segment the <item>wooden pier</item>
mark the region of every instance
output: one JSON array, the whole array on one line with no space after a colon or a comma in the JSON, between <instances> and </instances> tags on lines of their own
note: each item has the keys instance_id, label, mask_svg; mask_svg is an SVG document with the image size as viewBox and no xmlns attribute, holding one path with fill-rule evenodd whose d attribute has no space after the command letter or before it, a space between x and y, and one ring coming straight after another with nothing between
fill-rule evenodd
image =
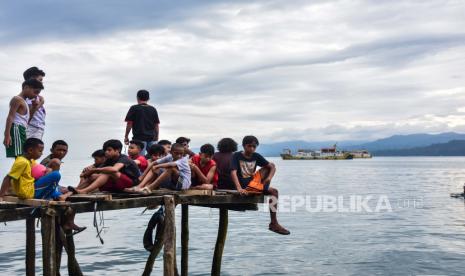
<instances>
[{"instance_id":1,"label":"wooden pier","mask_svg":"<svg viewBox=\"0 0 465 276\"><path fill-rule=\"evenodd\" d=\"M264 203L264 197L260 195L242 196L235 191L225 190L212 191L190 190L183 192L178 192L167 190L158 190L147 196L131 194L112 194L74 195L64 202L41 200L21 200L15 197L4 197L5 202L0 202L0 222L25 220L26 246L25 264L26 268L26 275L35 275L35 259L36 255L35 240L35 219L41 219L43 275L59 275L63 249L67 252L68 275L83 275L76 256L76 249L73 236L62 228L61 223L63 215L71 209L78 213L135 208L154 208L158 206L164 206L164 220L160 235L148 255L143 275L151 275L156 257L163 250L163 275L179 275L177 267L176 254L176 238L175 209L177 205L182 205L181 226L181 276L188 275L189 205L211 208L219 208L219 224L211 271L211 275L220 275L222 256L227 234L228 220L228 210L239 211L258 210L257 203Z\"/></svg>"}]
</instances>

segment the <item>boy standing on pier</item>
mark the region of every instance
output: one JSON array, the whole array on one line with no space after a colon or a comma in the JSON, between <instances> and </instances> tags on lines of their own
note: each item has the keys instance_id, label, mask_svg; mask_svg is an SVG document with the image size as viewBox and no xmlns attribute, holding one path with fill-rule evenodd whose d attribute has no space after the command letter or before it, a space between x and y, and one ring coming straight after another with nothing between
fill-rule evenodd
<instances>
[{"instance_id":1,"label":"boy standing on pier","mask_svg":"<svg viewBox=\"0 0 465 276\"><path fill-rule=\"evenodd\" d=\"M244 150L233 154L231 167L232 165L231 176L233 181L237 189L242 195L253 194L263 194L271 196L269 203L271 221L269 225L269 230L284 235L288 235L291 233L277 222L277 214L278 190L269 186L276 171L275 165L269 162L260 154L256 153L256 149L259 144L258 139L254 136L245 136L242 143ZM256 170L257 166L261 167L257 172Z\"/></svg>"},{"instance_id":2,"label":"boy standing on pier","mask_svg":"<svg viewBox=\"0 0 465 276\"><path fill-rule=\"evenodd\" d=\"M6 157L10 157L15 158L23 153L23 145L26 140L26 130L28 126L30 115L29 107L26 101L28 99L32 99L38 96L41 91L44 87L40 81L34 79L30 79L23 82L22 86L22 90L20 94L12 98L9 105L10 107L6 122L4 137L4 144L6 148Z\"/></svg>"},{"instance_id":3,"label":"boy standing on pier","mask_svg":"<svg viewBox=\"0 0 465 276\"><path fill-rule=\"evenodd\" d=\"M30 99L26 100L29 106L30 112L30 117L26 133L27 138L35 138L42 139L44 134L45 124L45 118L46 114L44 106L44 100L43 96L39 95L30 101ZM31 67L23 73L24 80L35 79L41 82L45 76L45 72L36 67Z\"/></svg>"},{"instance_id":4,"label":"boy standing on pier","mask_svg":"<svg viewBox=\"0 0 465 276\"><path fill-rule=\"evenodd\" d=\"M127 124L126 127L124 143L129 146L129 134L132 129L133 139L141 141L144 145L144 148L140 154L145 156L147 150L150 146L158 141L159 133L159 125L160 123L157 111L154 107L148 104L150 96L149 92L145 90L139 90L137 93L137 100L138 104L131 106L126 116L125 120Z\"/></svg>"}]
</instances>

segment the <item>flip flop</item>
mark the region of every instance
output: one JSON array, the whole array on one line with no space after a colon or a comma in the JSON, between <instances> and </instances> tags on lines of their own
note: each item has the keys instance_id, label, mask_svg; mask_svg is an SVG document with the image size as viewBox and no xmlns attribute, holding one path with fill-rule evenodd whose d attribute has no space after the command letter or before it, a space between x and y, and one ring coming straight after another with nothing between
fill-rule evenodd
<instances>
[{"instance_id":1,"label":"flip flop","mask_svg":"<svg viewBox=\"0 0 465 276\"><path fill-rule=\"evenodd\" d=\"M141 189L138 191L139 193L145 195L149 195L153 192L147 187L145 187Z\"/></svg>"},{"instance_id":2,"label":"flip flop","mask_svg":"<svg viewBox=\"0 0 465 276\"><path fill-rule=\"evenodd\" d=\"M87 229L87 227L78 227L77 229L73 229L72 233L68 236L73 236L78 234L83 231Z\"/></svg>"},{"instance_id":3,"label":"flip flop","mask_svg":"<svg viewBox=\"0 0 465 276\"><path fill-rule=\"evenodd\" d=\"M138 190L137 186L135 186L130 188L126 188L125 187L124 192L130 193L134 193L138 192Z\"/></svg>"},{"instance_id":4,"label":"flip flop","mask_svg":"<svg viewBox=\"0 0 465 276\"><path fill-rule=\"evenodd\" d=\"M277 229L273 229L270 224L269 229L270 231L283 235L290 235L290 231L289 231L283 227L281 226L280 225Z\"/></svg>"},{"instance_id":5,"label":"flip flop","mask_svg":"<svg viewBox=\"0 0 465 276\"><path fill-rule=\"evenodd\" d=\"M68 191L72 192L73 195L78 194L78 193L74 187L70 186L67 187Z\"/></svg>"}]
</instances>

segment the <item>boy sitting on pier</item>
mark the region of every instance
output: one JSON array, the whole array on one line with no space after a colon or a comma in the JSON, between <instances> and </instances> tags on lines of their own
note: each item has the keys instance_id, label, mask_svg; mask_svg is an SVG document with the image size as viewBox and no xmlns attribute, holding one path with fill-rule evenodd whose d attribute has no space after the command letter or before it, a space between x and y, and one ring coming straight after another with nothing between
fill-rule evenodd
<instances>
[{"instance_id":1,"label":"boy sitting on pier","mask_svg":"<svg viewBox=\"0 0 465 276\"><path fill-rule=\"evenodd\" d=\"M144 144L141 141L137 140L131 140L129 143L128 152L128 156L136 163L139 168L140 172L143 173L147 167L148 165L147 159L143 156L142 157L141 152L144 148Z\"/></svg>"},{"instance_id":2,"label":"boy sitting on pier","mask_svg":"<svg viewBox=\"0 0 465 276\"><path fill-rule=\"evenodd\" d=\"M142 188L146 186L148 184L153 182L158 176L152 169L152 168L155 164L154 162L161 158L165 156L165 148L160 145L156 144L154 144L149 148L148 152L151 157L148 161L148 165L144 172L143 173L139 178L139 182L138 187ZM135 189L127 188L129 189L125 189L125 191L132 191Z\"/></svg>"},{"instance_id":3,"label":"boy sitting on pier","mask_svg":"<svg viewBox=\"0 0 465 276\"><path fill-rule=\"evenodd\" d=\"M158 143L158 145L160 145L164 147L165 151L165 155L169 154L171 150L172 143L168 140L160 140Z\"/></svg>"},{"instance_id":4,"label":"boy sitting on pier","mask_svg":"<svg viewBox=\"0 0 465 276\"><path fill-rule=\"evenodd\" d=\"M51 148L50 150L51 154L50 154L39 163L53 170L59 170L61 166L62 162L62 159L67 155L68 149L68 145L65 141L61 140L58 140L53 143Z\"/></svg>"},{"instance_id":5,"label":"boy sitting on pier","mask_svg":"<svg viewBox=\"0 0 465 276\"><path fill-rule=\"evenodd\" d=\"M94 159L94 163L84 168L80 176L80 181L77 187L77 188L81 188L84 184L84 183L88 183L90 180L85 176L87 172L91 169L95 168L99 168L103 167L106 160L105 153L104 151L100 149L93 152L91 156Z\"/></svg>"},{"instance_id":6,"label":"boy sitting on pier","mask_svg":"<svg viewBox=\"0 0 465 276\"><path fill-rule=\"evenodd\" d=\"M184 154L189 156L189 158L190 158L196 154L190 150L189 147L190 139L186 137L179 137L176 139L176 143L179 144L181 144L184 148Z\"/></svg>"},{"instance_id":7,"label":"boy sitting on pier","mask_svg":"<svg viewBox=\"0 0 465 276\"><path fill-rule=\"evenodd\" d=\"M62 193L59 188L58 183L62 177L57 169L46 174L35 180L32 174L32 169L36 164L35 160L40 158L43 152L44 146L43 142L39 139L35 138L28 138L24 144L24 151L23 155L17 157L9 173L4 179L0 191L0 202L11 186L14 193L21 199L53 199L63 201L73 193ZM79 227L74 222L74 218L75 212L69 208L65 214L65 220L63 226L66 230L73 230L73 235L78 233L86 229L86 227Z\"/></svg>"},{"instance_id":8,"label":"boy sitting on pier","mask_svg":"<svg viewBox=\"0 0 465 276\"><path fill-rule=\"evenodd\" d=\"M216 163L217 167L218 179L218 189L227 189L231 190L236 189L236 187L231 178L231 162L233 154L237 151L237 143L231 138L222 138L218 143L217 147L218 151L213 155L213 159Z\"/></svg>"},{"instance_id":9,"label":"boy sitting on pier","mask_svg":"<svg viewBox=\"0 0 465 276\"><path fill-rule=\"evenodd\" d=\"M68 187L68 189L74 193L85 194L98 190L113 192L121 192L126 188L128 188L138 184L140 173L139 169L133 160L132 160L127 156L121 153L123 145L119 140L109 140L104 143L103 148L105 152L106 161L104 167L97 168L93 168L84 173L84 176L90 179L91 181L82 184L80 188Z\"/></svg>"},{"instance_id":10,"label":"boy sitting on pier","mask_svg":"<svg viewBox=\"0 0 465 276\"><path fill-rule=\"evenodd\" d=\"M218 176L216 162L212 160L214 153L214 146L210 144L206 144L201 146L200 150L200 154L194 155L191 159L190 166L192 174L192 188L195 189L211 190L217 188Z\"/></svg>"},{"instance_id":11,"label":"boy sitting on pier","mask_svg":"<svg viewBox=\"0 0 465 276\"><path fill-rule=\"evenodd\" d=\"M174 190L180 190L189 189L191 185L191 172L188 159L185 155L184 146L176 143L172 145L171 154L164 157L153 162L151 169L157 177L152 183L149 183L144 186L140 184L137 186L129 189L125 189L126 192L133 192L145 194L150 194L152 190L158 189L160 186Z\"/></svg>"},{"instance_id":12,"label":"boy sitting on pier","mask_svg":"<svg viewBox=\"0 0 465 276\"><path fill-rule=\"evenodd\" d=\"M245 136L242 143L244 150L233 154L232 163L231 177L238 191L243 195L252 194L263 193L271 196L269 202L271 222L268 229L279 234L288 235L291 233L278 223L276 214L277 210L278 194L278 190L269 186L276 171L275 165L269 162L260 154L256 153L256 149L259 144L258 139L254 136ZM256 170L257 166L261 167L257 172Z\"/></svg>"}]
</instances>

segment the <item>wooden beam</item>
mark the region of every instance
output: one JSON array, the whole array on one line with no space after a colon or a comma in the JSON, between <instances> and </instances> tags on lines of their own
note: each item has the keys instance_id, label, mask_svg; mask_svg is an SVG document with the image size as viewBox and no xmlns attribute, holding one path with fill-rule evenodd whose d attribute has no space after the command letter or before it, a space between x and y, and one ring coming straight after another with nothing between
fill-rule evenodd
<instances>
[{"instance_id":1,"label":"wooden beam","mask_svg":"<svg viewBox=\"0 0 465 276\"><path fill-rule=\"evenodd\" d=\"M224 249L226 237L227 236L228 220L228 210L223 208L224 209L220 209L219 218L219 224L217 240L216 242L214 254L212 265L211 275L218 276L221 274L221 267L222 257Z\"/></svg>"},{"instance_id":2,"label":"wooden beam","mask_svg":"<svg viewBox=\"0 0 465 276\"><path fill-rule=\"evenodd\" d=\"M175 219L175 201L173 196L164 196L165 214L164 239L164 254L163 258L164 262L164 276L175 276L176 269L175 264L176 264L175 257L176 238Z\"/></svg>"},{"instance_id":3,"label":"wooden beam","mask_svg":"<svg viewBox=\"0 0 465 276\"><path fill-rule=\"evenodd\" d=\"M56 248L55 243L55 219L56 211L48 207L42 215L42 220L41 224L42 228L42 236L43 272L43 276L53 276L57 275L56 264L56 256L55 252Z\"/></svg>"},{"instance_id":4,"label":"wooden beam","mask_svg":"<svg viewBox=\"0 0 465 276\"><path fill-rule=\"evenodd\" d=\"M188 274L188 255L189 233L189 206L183 203L182 208L181 229L181 246L182 250L181 255L181 276L187 276Z\"/></svg>"},{"instance_id":5,"label":"wooden beam","mask_svg":"<svg viewBox=\"0 0 465 276\"><path fill-rule=\"evenodd\" d=\"M75 202L90 201L107 201L112 200L112 195L108 193L103 193L101 194L76 194L71 196L67 198L67 201Z\"/></svg>"},{"instance_id":6,"label":"wooden beam","mask_svg":"<svg viewBox=\"0 0 465 276\"><path fill-rule=\"evenodd\" d=\"M13 196L4 196L3 200L7 202L15 203L17 204L30 206L37 207L59 206L69 206L70 204L69 202L59 201L50 200L34 199L21 199L17 197Z\"/></svg>"},{"instance_id":7,"label":"wooden beam","mask_svg":"<svg viewBox=\"0 0 465 276\"><path fill-rule=\"evenodd\" d=\"M34 276L35 274L35 260L36 256L35 241L35 219L33 218L30 218L26 219L26 261L25 259L26 267L26 275L29 276Z\"/></svg>"}]
</instances>

